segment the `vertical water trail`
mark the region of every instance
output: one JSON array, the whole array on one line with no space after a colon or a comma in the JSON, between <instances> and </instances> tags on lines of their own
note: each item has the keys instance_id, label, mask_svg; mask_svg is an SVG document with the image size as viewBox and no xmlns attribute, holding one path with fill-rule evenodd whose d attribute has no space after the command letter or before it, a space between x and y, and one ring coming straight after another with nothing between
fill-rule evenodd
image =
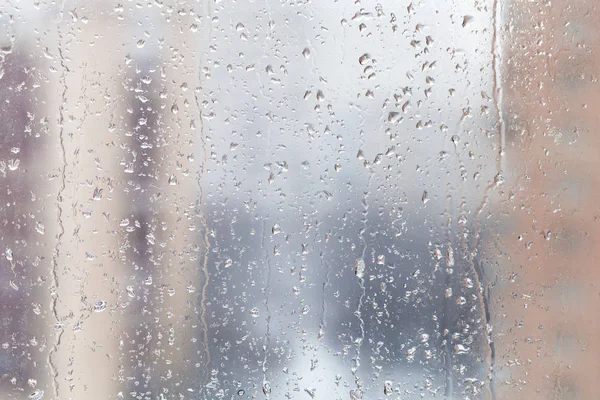
<instances>
[{"instance_id":1,"label":"vertical water trail","mask_svg":"<svg viewBox=\"0 0 600 400\"><path fill-rule=\"evenodd\" d=\"M207 296L207 290L210 278L208 264L210 249L210 243L209 236L210 232L206 215L204 211L205 200L204 189L202 185L201 178L205 172L208 161L207 150L206 133L203 118L201 104L199 97L202 83L201 74L201 63L202 59L200 51L196 59L196 66L195 70L196 86L195 91L196 119L198 120L202 153L202 159L197 178L197 183L199 192L198 199L198 213L203 225L203 240L204 252L202 265L203 281L201 292L200 307L200 319L203 331L204 361L204 376L203 385L207 384L210 377L210 365L211 359L208 336L207 310L206 306ZM207 25L207 42L209 43L212 37L211 12L210 0L206 4L208 12L206 17Z\"/></svg>"},{"instance_id":2,"label":"vertical water trail","mask_svg":"<svg viewBox=\"0 0 600 400\"><path fill-rule=\"evenodd\" d=\"M63 52L63 38L59 27L58 30L58 50L60 58L61 71L60 82L62 89L59 110L58 126L59 128L59 143L61 159L62 163L61 168L61 181L59 190L56 197L57 209L57 219L59 230L53 253L51 274L52 280L52 300L51 307L53 316L55 320L54 328L59 330L54 343L48 354L47 360L52 378L53 395L58 399L59 393L58 373L55 360L53 356L58 350L64 330L62 322L57 310L59 281L58 276L59 267L58 263L62 241L65 231L63 217L63 194L66 188L66 171L67 165L66 152L64 142L65 106L66 104L68 87L66 83L66 74L70 71L65 63L65 58Z\"/></svg>"}]
</instances>

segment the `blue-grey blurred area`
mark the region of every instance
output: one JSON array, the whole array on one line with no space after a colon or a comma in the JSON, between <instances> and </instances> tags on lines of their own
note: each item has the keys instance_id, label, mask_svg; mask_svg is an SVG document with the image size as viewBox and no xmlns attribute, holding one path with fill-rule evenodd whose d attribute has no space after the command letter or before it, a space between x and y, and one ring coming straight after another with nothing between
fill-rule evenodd
<instances>
[{"instance_id":1,"label":"blue-grey blurred area","mask_svg":"<svg viewBox=\"0 0 600 400\"><path fill-rule=\"evenodd\" d=\"M87 1L33 2L0 0L0 316L0 399L102 399L418 399L593 398L582 388L594 376L569 372L582 360L581 371L593 371L593 361L575 352L594 352L589 342L598 322L573 310L574 304L593 298L595 281L587 268L581 280L564 265L571 258L589 266L576 231L581 225L585 241L594 236L577 207L585 183L555 183L572 160L586 160L594 145L581 125L593 116L572 113L553 90L554 82L542 71L553 71L552 56L579 49L544 44L563 30L586 49L583 25L549 24L545 6L524 6L519 13L500 1L277 1L273 0ZM589 80L583 67L564 79ZM510 48L519 38L521 51Z\"/></svg>"}]
</instances>

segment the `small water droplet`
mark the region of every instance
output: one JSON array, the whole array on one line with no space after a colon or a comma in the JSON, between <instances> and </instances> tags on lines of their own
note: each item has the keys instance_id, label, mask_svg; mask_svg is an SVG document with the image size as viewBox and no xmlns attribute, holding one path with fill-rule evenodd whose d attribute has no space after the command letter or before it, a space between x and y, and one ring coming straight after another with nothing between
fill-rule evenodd
<instances>
[{"instance_id":1,"label":"small water droplet","mask_svg":"<svg viewBox=\"0 0 600 400\"><path fill-rule=\"evenodd\" d=\"M8 162L8 167L10 171L14 171L18 169L20 164L20 160L18 159L10 159Z\"/></svg>"},{"instance_id":2,"label":"small water droplet","mask_svg":"<svg viewBox=\"0 0 600 400\"><path fill-rule=\"evenodd\" d=\"M95 188L93 194L93 200L98 201L99 201L102 199L103 189Z\"/></svg>"},{"instance_id":3,"label":"small water droplet","mask_svg":"<svg viewBox=\"0 0 600 400\"><path fill-rule=\"evenodd\" d=\"M42 399L44 395L44 391L40 389L36 389L33 393L28 396L29 399L36 400L40 400Z\"/></svg>"},{"instance_id":4,"label":"small water droplet","mask_svg":"<svg viewBox=\"0 0 600 400\"><path fill-rule=\"evenodd\" d=\"M269 381L263 381L262 388L263 393L266 395L270 394L271 392L271 385Z\"/></svg>"},{"instance_id":5,"label":"small water droplet","mask_svg":"<svg viewBox=\"0 0 600 400\"><path fill-rule=\"evenodd\" d=\"M311 53L309 48L304 48L303 52L302 50L302 54L306 59L310 58L310 55Z\"/></svg>"},{"instance_id":6,"label":"small water droplet","mask_svg":"<svg viewBox=\"0 0 600 400\"><path fill-rule=\"evenodd\" d=\"M365 53L359 57L359 64L361 65L365 65L371 58L370 54L366 53Z\"/></svg>"},{"instance_id":7,"label":"small water droplet","mask_svg":"<svg viewBox=\"0 0 600 400\"><path fill-rule=\"evenodd\" d=\"M392 395L393 393L393 382L388 380L384 382L384 386L383 390L385 395L388 396Z\"/></svg>"},{"instance_id":8,"label":"small water droplet","mask_svg":"<svg viewBox=\"0 0 600 400\"><path fill-rule=\"evenodd\" d=\"M361 389L354 389L350 391L350 399L353 400L363 400L363 393Z\"/></svg>"},{"instance_id":9,"label":"small water droplet","mask_svg":"<svg viewBox=\"0 0 600 400\"><path fill-rule=\"evenodd\" d=\"M97 312L101 312L105 310L106 308L106 302L99 300L94 306L94 311Z\"/></svg>"},{"instance_id":10,"label":"small water droplet","mask_svg":"<svg viewBox=\"0 0 600 400\"><path fill-rule=\"evenodd\" d=\"M500 171L494 178L494 183L497 187L498 186L504 183L505 180L504 177Z\"/></svg>"},{"instance_id":11,"label":"small water droplet","mask_svg":"<svg viewBox=\"0 0 600 400\"><path fill-rule=\"evenodd\" d=\"M454 346L454 350L455 354L464 354L468 353L470 349L461 344L457 344Z\"/></svg>"},{"instance_id":12,"label":"small water droplet","mask_svg":"<svg viewBox=\"0 0 600 400\"><path fill-rule=\"evenodd\" d=\"M273 235L277 235L277 234L281 233L281 229L280 225L276 223L272 228L272 233Z\"/></svg>"},{"instance_id":13,"label":"small water droplet","mask_svg":"<svg viewBox=\"0 0 600 400\"><path fill-rule=\"evenodd\" d=\"M469 24L474 20L474 17L468 15L464 15L466 16L463 16L462 27L466 27Z\"/></svg>"}]
</instances>

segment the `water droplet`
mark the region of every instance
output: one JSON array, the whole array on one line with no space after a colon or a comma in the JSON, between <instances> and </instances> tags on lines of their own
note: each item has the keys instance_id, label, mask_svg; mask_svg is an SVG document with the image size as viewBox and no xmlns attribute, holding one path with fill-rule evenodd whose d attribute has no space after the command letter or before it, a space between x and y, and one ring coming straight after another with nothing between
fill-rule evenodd
<instances>
[{"instance_id":1,"label":"water droplet","mask_svg":"<svg viewBox=\"0 0 600 400\"><path fill-rule=\"evenodd\" d=\"M384 386L383 390L385 395L388 396L392 395L393 393L393 382L388 380L384 382Z\"/></svg>"},{"instance_id":2,"label":"water droplet","mask_svg":"<svg viewBox=\"0 0 600 400\"><path fill-rule=\"evenodd\" d=\"M364 259L360 258L356 260L354 264L354 272L356 276L360 279L363 279L365 271L365 264Z\"/></svg>"},{"instance_id":3,"label":"water droplet","mask_svg":"<svg viewBox=\"0 0 600 400\"><path fill-rule=\"evenodd\" d=\"M447 251L446 252L446 264L449 269L455 265L455 261L452 247L448 247Z\"/></svg>"},{"instance_id":4,"label":"water droplet","mask_svg":"<svg viewBox=\"0 0 600 400\"><path fill-rule=\"evenodd\" d=\"M98 201L99 201L102 199L103 189L95 188L93 194L93 200Z\"/></svg>"},{"instance_id":5,"label":"water droplet","mask_svg":"<svg viewBox=\"0 0 600 400\"><path fill-rule=\"evenodd\" d=\"M20 160L18 159L10 159L8 162L8 167L10 171L14 171L19 168L20 162Z\"/></svg>"},{"instance_id":6,"label":"water droplet","mask_svg":"<svg viewBox=\"0 0 600 400\"><path fill-rule=\"evenodd\" d=\"M177 104L173 104L171 108L171 112L174 114L177 114L179 112L179 108L178 108Z\"/></svg>"},{"instance_id":7,"label":"water droplet","mask_svg":"<svg viewBox=\"0 0 600 400\"><path fill-rule=\"evenodd\" d=\"M463 16L462 27L466 27L469 24L474 20L474 17L468 15L464 15L466 16Z\"/></svg>"},{"instance_id":8,"label":"water droplet","mask_svg":"<svg viewBox=\"0 0 600 400\"><path fill-rule=\"evenodd\" d=\"M371 58L370 54L366 53L365 53L359 57L359 64L361 65L365 65Z\"/></svg>"},{"instance_id":9,"label":"water droplet","mask_svg":"<svg viewBox=\"0 0 600 400\"><path fill-rule=\"evenodd\" d=\"M265 395L267 395L271 393L271 386L270 382L265 380L262 385L262 390Z\"/></svg>"},{"instance_id":10,"label":"water droplet","mask_svg":"<svg viewBox=\"0 0 600 400\"><path fill-rule=\"evenodd\" d=\"M302 54L306 59L310 58L310 55L311 53L309 48L304 48L303 52L302 50Z\"/></svg>"},{"instance_id":11,"label":"water droplet","mask_svg":"<svg viewBox=\"0 0 600 400\"><path fill-rule=\"evenodd\" d=\"M454 352L457 354L464 354L468 353L470 349L467 347L461 344L456 344L454 347Z\"/></svg>"},{"instance_id":12,"label":"water droplet","mask_svg":"<svg viewBox=\"0 0 600 400\"><path fill-rule=\"evenodd\" d=\"M244 389L240 389L237 391L237 395L239 396L243 396L245 394L245 390Z\"/></svg>"},{"instance_id":13,"label":"water droplet","mask_svg":"<svg viewBox=\"0 0 600 400\"><path fill-rule=\"evenodd\" d=\"M280 225L276 223L272 228L272 233L273 235L277 235L277 234L281 233L281 229Z\"/></svg>"},{"instance_id":14,"label":"water droplet","mask_svg":"<svg viewBox=\"0 0 600 400\"><path fill-rule=\"evenodd\" d=\"M494 178L494 184L497 186L503 184L505 180L504 177L500 171Z\"/></svg>"},{"instance_id":15,"label":"water droplet","mask_svg":"<svg viewBox=\"0 0 600 400\"><path fill-rule=\"evenodd\" d=\"M320 327L318 331L317 339L318 337L318 339L322 339L324 337L325 333L322 327Z\"/></svg>"},{"instance_id":16,"label":"water droplet","mask_svg":"<svg viewBox=\"0 0 600 400\"><path fill-rule=\"evenodd\" d=\"M363 398L363 393L361 389L354 389L350 391L350 400L362 400Z\"/></svg>"},{"instance_id":17,"label":"water droplet","mask_svg":"<svg viewBox=\"0 0 600 400\"><path fill-rule=\"evenodd\" d=\"M402 118L399 112L389 112L388 115L388 121L394 123L398 122L402 120Z\"/></svg>"},{"instance_id":18,"label":"water droplet","mask_svg":"<svg viewBox=\"0 0 600 400\"><path fill-rule=\"evenodd\" d=\"M38 400L42 399L44 395L44 391L40 389L36 389L33 393L28 396L28 398L34 400Z\"/></svg>"},{"instance_id":19,"label":"water droplet","mask_svg":"<svg viewBox=\"0 0 600 400\"><path fill-rule=\"evenodd\" d=\"M101 312L105 310L106 308L106 302L99 300L94 306L94 311L97 312Z\"/></svg>"},{"instance_id":20,"label":"water droplet","mask_svg":"<svg viewBox=\"0 0 600 400\"><path fill-rule=\"evenodd\" d=\"M253 307L250 311L250 315L255 318L257 318L259 315L259 311L258 307Z\"/></svg>"},{"instance_id":21,"label":"water droplet","mask_svg":"<svg viewBox=\"0 0 600 400\"><path fill-rule=\"evenodd\" d=\"M143 39L141 39L137 41L137 47L139 48L143 48L145 45L145 40Z\"/></svg>"}]
</instances>

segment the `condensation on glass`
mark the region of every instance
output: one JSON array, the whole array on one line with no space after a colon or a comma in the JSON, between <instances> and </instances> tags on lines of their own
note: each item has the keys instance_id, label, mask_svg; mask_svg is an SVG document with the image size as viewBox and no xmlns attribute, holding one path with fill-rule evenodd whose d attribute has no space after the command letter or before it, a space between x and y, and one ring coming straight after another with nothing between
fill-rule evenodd
<instances>
[{"instance_id":1,"label":"condensation on glass","mask_svg":"<svg viewBox=\"0 0 600 400\"><path fill-rule=\"evenodd\" d=\"M0 394L2 399L422 399L596 399L600 365L596 335L600 330L595 310L600 300L596 267L599 212L596 205L598 58L600 15L594 0L525 2L489 0L407 1L204 0L200 1L5 1L0 2Z\"/></svg>"}]
</instances>

